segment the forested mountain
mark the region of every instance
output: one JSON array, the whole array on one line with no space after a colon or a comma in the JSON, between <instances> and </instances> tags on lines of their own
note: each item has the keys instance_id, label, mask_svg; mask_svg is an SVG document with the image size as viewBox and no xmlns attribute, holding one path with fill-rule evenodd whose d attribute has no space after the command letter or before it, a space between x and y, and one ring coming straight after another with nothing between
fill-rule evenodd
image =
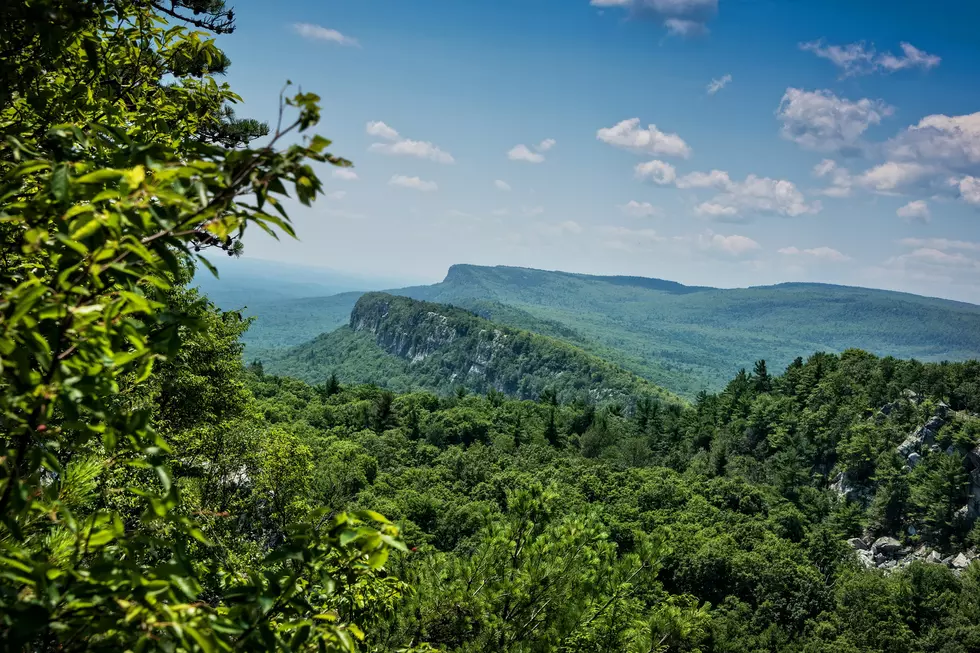
<instances>
[{"instance_id":1,"label":"forested mountain","mask_svg":"<svg viewBox=\"0 0 980 653\"><path fill-rule=\"evenodd\" d=\"M454 265L442 283L388 291L394 294L470 308L497 322L524 329L558 335L595 354L683 396L692 397L701 389L718 389L740 369L763 357L782 368L803 352L826 351L838 352L853 347L884 355L928 361L963 360L980 356L980 306L889 291L829 285L796 283L741 289L690 287L667 281L634 277L602 277L519 268ZM355 294L330 298L300 299L256 309L252 335L245 337L250 354L262 355L264 349L306 341L344 324L356 298Z\"/></svg>"},{"instance_id":2,"label":"forested mountain","mask_svg":"<svg viewBox=\"0 0 980 653\"><path fill-rule=\"evenodd\" d=\"M641 398L681 401L646 380L558 339L496 324L463 309L381 293L368 293L359 298L350 315L349 325L323 335L268 362L265 369L317 383L335 375L341 382L372 383L401 392L422 388L446 395L458 389L481 393L492 391L523 399L535 399L549 393L564 402L576 400L590 404L603 404L613 401L631 405Z\"/></svg>"}]
</instances>

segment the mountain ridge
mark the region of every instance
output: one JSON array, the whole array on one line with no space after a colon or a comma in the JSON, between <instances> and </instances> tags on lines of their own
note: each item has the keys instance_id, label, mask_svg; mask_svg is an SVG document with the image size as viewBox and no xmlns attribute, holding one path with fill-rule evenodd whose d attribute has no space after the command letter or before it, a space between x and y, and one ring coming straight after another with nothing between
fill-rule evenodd
<instances>
[{"instance_id":1,"label":"mountain ridge","mask_svg":"<svg viewBox=\"0 0 980 653\"><path fill-rule=\"evenodd\" d=\"M287 374L312 382L322 382L335 373L341 382L369 382L399 390L428 389L446 394L460 386L478 394L492 390L521 399L537 399L550 390L564 402L582 400L591 403L619 402L627 405L644 396L681 404L681 398L624 369L564 341L486 320L470 310L373 291L360 297L351 312L349 324L290 350L267 366L270 372Z\"/></svg>"}]
</instances>

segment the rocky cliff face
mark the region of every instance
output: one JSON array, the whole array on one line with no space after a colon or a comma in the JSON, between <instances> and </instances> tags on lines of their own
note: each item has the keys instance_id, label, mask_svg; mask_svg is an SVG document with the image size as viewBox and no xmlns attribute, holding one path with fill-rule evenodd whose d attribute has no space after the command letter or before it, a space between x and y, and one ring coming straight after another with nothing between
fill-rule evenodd
<instances>
[{"instance_id":1,"label":"rocky cliff face","mask_svg":"<svg viewBox=\"0 0 980 653\"><path fill-rule=\"evenodd\" d=\"M565 395L561 399L587 398L595 402L614 400L630 405L635 394L655 394L664 392L618 367L596 358L579 349L543 336L495 324L463 309L379 293L368 293L359 300L351 313L350 326L353 331L372 334L376 344L387 353L408 361L413 370L449 385L464 385L474 390L484 391L492 388L517 398L534 399L547 387Z\"/></svg>"}]
</instances>

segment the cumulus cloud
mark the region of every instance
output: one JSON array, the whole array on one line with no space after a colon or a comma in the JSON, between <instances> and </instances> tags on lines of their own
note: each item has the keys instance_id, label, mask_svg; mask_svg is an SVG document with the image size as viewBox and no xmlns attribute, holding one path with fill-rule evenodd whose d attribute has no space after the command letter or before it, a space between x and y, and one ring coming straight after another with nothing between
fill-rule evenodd
<instances>
[{"instance_id":1,"label":"cumulus cloud","mask_svg":"<svg viewBox=\"0 0 980 653\"><path fill-rule=\"evenodd\" d=\"M925 181L933 171L931 167L914 162L903 162L889 161L871 168L860 175L853 181L858 184L868 189L884 193L898 192Z\"/></svg>"},{"instance_id":2,"label":"cumulus cloud","mask_svg":"<svg viewBox=\"0 0 980 653\"><path fill-rule=\"evenodd\" d=\"M838 262L844 262L850 260L850 257L833 248L823 246L814 248L804 249L800 249L794 246L778 249L778 253L789 256L802 257L806 257L825 261Z\"/></svg>"},{"instance_id":3,"label":"cumulus cloud","mask_svg":"<svg viewBox=\"0 0 980 653\"><path fill-rule=\"evenodd\" d=\"M507 182L498 179L494 181L494 186L499 190L507 192L511 191L511 186Z\"/></svg>"},{"instance_id":4,"label":"cumulus cloud","mask_svg":"<svg viewBox=\"0 0 980 653\"><path fill-rule=\"evenodd\" d=\"M389 181L389 185L412 189L427 192L435 191L439 188L435 182L422 180L418 177L410 177L403 175L394 175Z\"/></svg>"},{"instance_id":5,"label":"cumulus cloud","mask_svg":"<svg viewBox=\"0 0 980 653\"><path fill-rule=\"evenodd\" d=\"M660 213L660 209L647 202L639 202L635 200L631 200L625 204L618 207L624 214L634 217L651 217Z\"/></svg>"},{"instance_id":6,"label":"cumulus cloud","mask_svg":"<svg viewBox=\"0 0 980 653\"><path fill-rule=\"evenodd\" d=\"M922 200L916 200L910 202L896 210L896 214L908 222L918 221L924 223L930 222L931 218L931 214L927 202Z\"/></svg>"},{"instance_id":7,"label":"cumulus cloud","mask_svg":"<svg viewBox=\"0 0 980 653\"><path fill-rule=\"evenodd\" d=\"M803 194L792 182L749 174L743 181L732 180L727 172L718 170L707 172L694 172L678 177L673 166L662 161L654 160L635 166L636 177L661 185L672 185L681 189L711 189L720 193L713 198L696 206L694 211L699 215L715 219L730 219L744 216L751 213L764 213L792 217L819 212L822 208L820 202L808 202Z\"/></svg>"},{"instance_id":8,"label":"cumulus cloud","mask_svg":"<svg viewBox=\"0 0 980 653\"><path fill-rule=\"evenodd\" d=\"M398 132L383 122L379 121L372 121L367 123L366 128L366 133L371 136L395 141L400 140L400 136Z\"/></svg>"},{"instance_id":9,"label":"cumulus cloud","mask_svg":"<svg viewBox=\"0 0 980 653\"><path fill-rule=\"evenodd\" d=\"M398 131L383 122L376 121L366 123L366 133L371 136L382 139L388 142L373 143L368 150L394 156L410 156L446 164L451 164L455 162L451 154L441 149L430 142L407 139L401 136Z\"/></svg>"},{"instance_id":10,"label":"cumulus cloud","mask_svg":"<svg viewBox=\"0 0 980 653\"><path fill-rule=\"evenodd\" d=\"M962 170L966 172L980 171L980 112L957 116L949 116L942 114L929 115L899 134L885 146L891 158L904 159L925 160L936 162L955 170Z\"/></svg>"},{"instance_id":11,"label":"cumulus cloud","mask_svg":"<svg viewBox=\"0 0 980 653\"><path fill-rule=\"evenodd\" d=\"M708 94L713 95L720 91L732 81L732 74L728 74L716 79L712 79L706 88Z\"/></svg>"},{"instance_id":12,"label":"cumulus cloud","mask_svg":"<svg viewBox=\"0 0 980 653\"><path fill-rule=\"evenodd\" d=\"M542 163L546 158L541 154L533 151L525 145L519 144L512 148L507 155L510 160L515 161L523 161L531 163Z\"/></svg>"},{"instance_id":13,"label":"cumulus cloud","mask_svg":"<svg viewBox=\"0 0 980 653\"><path fill-rule=\"evenodd\" d=\"M966 176L958 180L953 180L960 193L961 199L967 203L978 206L980 206L980 178L970 176Z\"/></svg>"},{"instance_id":14,"label":"cumulus cloud","mask_svg":"<svg viewBox=\"0 0 980 653\"><path fill-rule=\"evenodd\" d=\"M713 251L723 253L734 256L741 256L754 250L761 249L761 245L754 240L748 237L740 235L722 235L709 230L704 233L699 235L697 241L698 246L703 250Z\"/></svg>"},{"instance_id":15,"label":"cumulus cloud","mask_svg":"<svg viewBox=\"0 0 980 653\"><path fill-rule=\"evenodd\" d=\"M358 47L360 43L355 39L347 36L336 30L327 28L316 24L306 23L295 23L293 27L297 34L304 38L321 41L329 42L344 46L351 46Z\"/></svg>"},{"instance_id":16,"label":"cumulus cloud","mask_svg":"<svg viewBox=\"0 0 980 653\"><path fill-rule=\"evenodd\" d=\"M820 151L839 151L846 154L853 154L860 151L859 139L870 126L879 124L883 117L890 116L894 109L880 100L862 99L855 102L837 96L829 90L808 91L788 87L776 112L777 119L782 123L781 136L795 142L808 149Z\"/></svg>"},{"instance_id":17,"label":"cumulus cloud","mask_svg":"<svg viewBox=\"0 0 980 653\"><path fill-rule=\"evenodd\" d=\"M634 168L635 175L638 179L647 180L660 185L667 185L675 182L677 175L674 166L659 160L654 160L638 164Z\"/></svg>"},{"instance_id":18,"label":"cumulus cloud","mask_svg":"<svg viewBox=\"0 0 980 653\"><path fill-rule=\"evenodd\" d=\"M513 147L508 153L508 158L513 161L522 161L532 163L541 163L545 161L544 153L550 151L556 145L557 141L549 138L542 141L532 149L523 144L519 144Z\"/></svg>"},{"instance_id":19,"label":"cumulus cloud","mask_svg":"<svg viewBox=\"0 0 980 653\"><path fill-rule=\"evenodd\" d=\"M870 271L889 279L903 278L907 280L946 284L963 284L974 286L980 281L980 262L975 253L980 252L980 243L975 242L934 238L927 239L907 238L898 242L910 251L888 258L882 265Z\"/></svg>"},{"instance_id":20,"label":"cumulus cloud","mask_svg":"<svg viewBox=\"0 0 980 653\"><path fill-rule=\"evenodd\" d=\"M692 151L688 144L676 133L665 133L652 124L643 129L638 118L624 120L612 127L598 129L597 134L597 139L615 147L630 150L638 153L662 156L673 156L687 158L691 156Z\"/></svg>"},{"instance_id":21,"label":"cumulus cloud","mask_svg":"<svg viewBox=\"0 0 980 653\"><path fill-rule=\"evenodd\" d=\"M601 8L616 7L627 9L637 16L647 16L662 22L671 34L682 36L692 36L707 33L706 23L718 12L718 0L591 0L590 5Z\"/></svg>"},{"instance_id":22,"label":"cumulus cloud","mask_svg":"<svg viewBox=\"0 0 980 653\"><path fill-rule=\"evenodd\" d=\"M332 173L333 178L349 181L358 180L358 174L349 168L335 168Z\"/></svg>"},{"instance_id":23,"label":"cumulus cloud","mask_svg":"<svg viewBox=\"0 0 980 653\"><path fill-rule=\"evenodd\" d=\"M821 40L799 43L800 49L814 53L818 57L828 60L841 70L841 77L847 77L872 74L878 72L887 74L910 68L930 69L939 65L941 57L927 53L906 42L901 42L902 55L895 55L889 52L878 53L873 46L861 42L844 45L827 45Z\"/></svg>"}]
</instances>

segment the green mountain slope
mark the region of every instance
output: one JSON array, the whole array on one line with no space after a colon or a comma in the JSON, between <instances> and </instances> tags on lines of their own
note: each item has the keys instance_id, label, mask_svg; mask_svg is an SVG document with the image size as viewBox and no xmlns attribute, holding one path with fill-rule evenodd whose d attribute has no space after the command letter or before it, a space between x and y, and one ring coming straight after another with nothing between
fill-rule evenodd
<instances>
[{"instance_id":1,"label":"green mountain slope","mask_svg":"<svg viewBox=\"0 0 980 653\"><path fill-rule=\"evenodd\" d=\"M630 403L643 396L676 402L680 399L644 379L558 339L493 323L464 309L380 293L367 293L358 300L351 313L349 325L328 333L268 361L266 370L320 383L335 373L342 382L375 383L399 392L420 388L447 394L460 385L479 394L492 389L517 398L537 398L547 390L553 390L561 401L585 400L593 404L614 401Z\"/></svg>"},{"instance_id":2,"label":"green mountain slope","mask_svg":"<svg viewBox=\"0 0 980 653\"><path fill-rule=\"evenodd\" d=\"M740 369L764 357L774 369L782 369L798 356L817 351L841 352L853 346L880 355L929 361L964 360L980 356L980 306L889 291L829 285L797 283L739 289L720 289L686 286L668 281L635 277L602 277L519 268L454 265L442 283L392 290L392 294L466 307L493 321L561 338L679 394L692 398L701 389L717 390ZM249 356L263 348L299 344L344 323L359 294L351 293L330 298L302 299L259 307L252 314L258 318L246 340Z\"/></svg>"}]
</instances>

